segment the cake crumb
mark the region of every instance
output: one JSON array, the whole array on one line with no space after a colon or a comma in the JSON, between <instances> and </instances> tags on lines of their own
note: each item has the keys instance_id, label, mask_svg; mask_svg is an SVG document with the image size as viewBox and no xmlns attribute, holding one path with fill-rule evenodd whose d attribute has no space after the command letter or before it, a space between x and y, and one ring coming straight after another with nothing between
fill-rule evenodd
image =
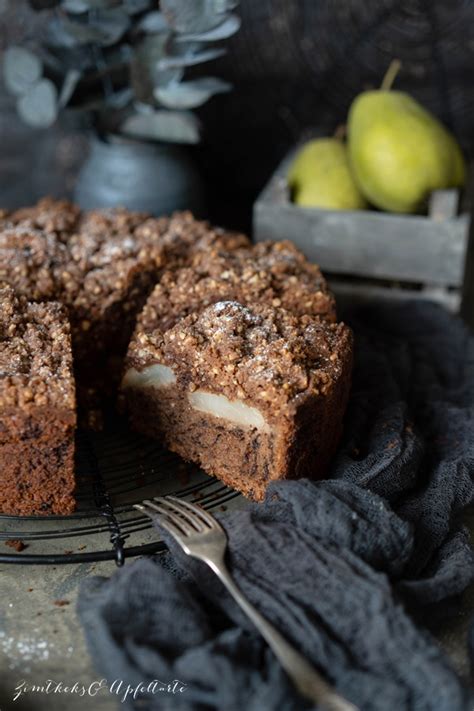
<instances>
[{"instance_id":1,"label":"cake crumb","mask_svg":"<svg viewBox=\"0 0 474 711\"><path fill-rule=\"evenodd\" d=\"M27 548L27 546L22 540L18 539L11 539L4 542L6 543L4 544L12 548L18 552L21 552Z\"/></svg>"}]
</instances>

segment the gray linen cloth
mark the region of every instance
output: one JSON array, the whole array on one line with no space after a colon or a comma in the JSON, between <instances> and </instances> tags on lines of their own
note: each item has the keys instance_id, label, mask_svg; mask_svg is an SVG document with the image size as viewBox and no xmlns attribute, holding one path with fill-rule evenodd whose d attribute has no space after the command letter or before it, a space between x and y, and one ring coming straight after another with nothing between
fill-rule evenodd
<instances>
[{"instance_id":1,"label":"gray linen cloth","mask_svg":"<svg viewBox=\"0 0 474 711\"><path fill-rule=\"evenodd\" d=\"M474 497L474 341L459 321L431 303L414 302L409 305L370 307L356 313L350 321L356 335L356 358L353 384L343 437L329 480L272 483L265 502L219 516L229 536L229 566L238 585L272 623L302 651L339 691L365 711L455 711L474 707L470 690L463 685L427 629L425 625L456 610L459 595L474 578L474 554L459 517ZM129 563L109 579L95 577L84 581L77 607L96 666L108 679L122 678L132 685L155 678L167 683L176 679L187 685L184 692L139 694L124 705L130 709L185 709L229 711L295 711L311 707L297 695L269 648L206 566L186 556L167 538L169 553Z\"/></svg>"}]
</instances>

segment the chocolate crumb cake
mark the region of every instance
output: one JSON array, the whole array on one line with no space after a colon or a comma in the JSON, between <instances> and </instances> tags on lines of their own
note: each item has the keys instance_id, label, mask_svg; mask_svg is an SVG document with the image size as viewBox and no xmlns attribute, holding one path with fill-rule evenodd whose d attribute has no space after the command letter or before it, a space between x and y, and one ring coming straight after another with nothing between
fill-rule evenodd
<instances>
[{"instance_id":1,"label":"chocolate crumb cake","mask_svg":"<svg viewBox=\"0 0 474 711\"><path fill-rule=\"evenodd\" d=\"M323 477L339 439L350 383L352 351L352 337L349 327L316 319L309 315L295 315L282 308L262 305L243 305L235 301L220 301L199 312L188 315L168 330L137 331L128 353L122 387L126 395L132 427L136 430L165 441L168 447L251 498L262 500L269 481L306 476Z\"/></svg>"},{"instance_id":2,"label":"chocolate crumb cake","mask_svg":"<svg viewBox=\"0 0 474 711\"><path fill-rule=\"evenodd\" d=\"M69 326L64 308L58 303L30 303L22 296L16 296L10 286L1 286L0 291L0 511L5 514L68 514L74 510L74 437L76 421L75 406L75 394Z\"/></svg>"},{"instance_id":3,"label":"chocolate crumb cake","mask_svg":"<svg viewBox=\"0 0 474 711\"><path fill-rule=\"evenodd\" d=\"M46 198L31 208L0 212L0 449L2 460L0 511L13 514L70 513L74 507L73 459L76 391L83 423L100 429L103 403L115 398L122 373L122 392L134 430L165 440L169 447L249 496L260 500L270 479L323 475L339 437L351 374L351 331L337 320L334 299L317 265L311 264L290 242L251 244L246 236L211 226L186 212L160 218L119 208L83 212L69 202Z\"/></svg>"}]
</instances>

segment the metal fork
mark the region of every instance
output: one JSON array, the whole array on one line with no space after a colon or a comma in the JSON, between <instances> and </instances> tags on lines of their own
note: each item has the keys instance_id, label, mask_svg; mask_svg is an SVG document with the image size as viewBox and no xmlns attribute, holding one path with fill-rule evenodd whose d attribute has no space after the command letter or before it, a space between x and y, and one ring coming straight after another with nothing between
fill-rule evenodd
<instances>
[{"instance_id":1,"label":"metal fork","mask_svg":"<svg viewBox=\"0 0 474 711\"><path fill-rule=\"evenodd\" d=\"M134 507L148 516L170 534L178 543L186 554L204 561L219 578L238 604L254 624L266 641L300 693L327 711L357 711L357 707L347 701L334 690L328 684L306 659L277 631L243 595L234 582L225 563L225 555L227 544L227 535L217 520L201 507L172 496L166 496L144 501Z\"/></svg>"}]
</instances>

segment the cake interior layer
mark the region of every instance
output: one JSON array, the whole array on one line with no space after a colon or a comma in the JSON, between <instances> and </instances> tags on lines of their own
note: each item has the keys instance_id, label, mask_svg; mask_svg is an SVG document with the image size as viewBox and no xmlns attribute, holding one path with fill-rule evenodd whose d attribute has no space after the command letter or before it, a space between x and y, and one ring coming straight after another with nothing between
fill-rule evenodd
<instances>
[{"instance_id":1,"label":"cake interior layer","mask_svg":"<svg viewBox=\"0 0 474 711\"><path fill-rule=\"evenodd\" d=\"M347 382L338 383L327 398L310 396L294 412L291 418L281 418L278 423L267 423L263 415L259 410L240 401L230 401L226 397L201 390L184 391L172 376L172 371L165 366L157 365L154 373L159 375L158 379L152 377L153 371L129 371L124 380L128 408L132 429L165 442L167 446L185 459L198 464L206 471L252 499L262 500L270 480L307 476L315 479L323 476L339 439L341 430L341 416L347 400Z\"/></svg>"},{"instance_id":2,"label":"cake interior layer","mask_svg":"<svg viewBox=\"0 0 474 711\"><path fill-rule=\"evenodd\" d=\"M132 429L165 442L167 446L187 460L197 464L210 474L215 475L228 485L255 499L262 499L272 468L275 468L278 455L277 437L266 428L238 424L226 418L213 415L193 407L176 385L170 385L163 387L128 387L127 399Z\"/></svg>"},{"instance_id":3,"label":"cake interior layer","mask_svg":"<svg viewBox=\"0 0 474 711\"><path fill-rule=\"evenodd\" d=\"M75 415L72 411L50 408L38 408L29 415L23 414L2 413L0 424L0 513L18 515L66 515L72 513L75 507L74 492L75 488L74 469L74 441Z\"/></svg>"},{"instance_id":4,"label":"cake interior layer","mask_svg":"<svg viewBox=\"0 0 474 711\"><path fill-rule=\"evenodd\" d=\"M256 408L248 405L240 400L230 400L223 395L212 393L199 389L185 394L191 407L201 412L216 416L231 423L248 427L253 427L263 430L268 430L268 426L262 413ZM162 364L153 364L140 371L130 367L123 380L123 387L150 388L161 388L176 383L176 378L172 368Z\"/></svg>"}]
</instances>

